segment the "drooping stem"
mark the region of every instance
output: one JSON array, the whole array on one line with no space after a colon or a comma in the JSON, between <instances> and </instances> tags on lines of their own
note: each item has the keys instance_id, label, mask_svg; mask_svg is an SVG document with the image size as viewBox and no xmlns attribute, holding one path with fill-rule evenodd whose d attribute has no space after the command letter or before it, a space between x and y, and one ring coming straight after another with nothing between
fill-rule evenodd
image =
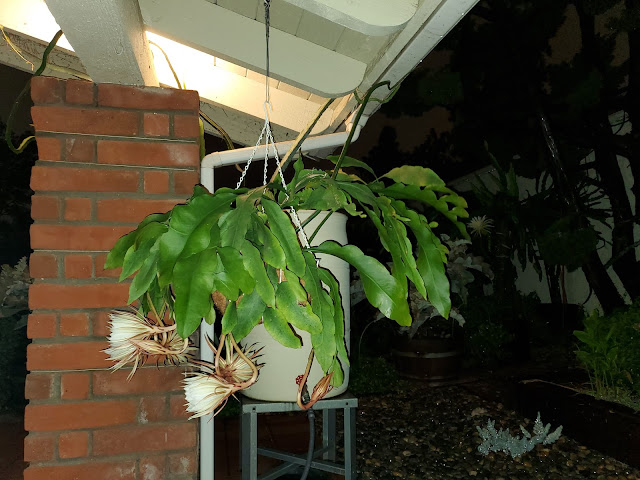
<instances>
[{"instance_id":1,"label":"drooping stem","mask_svg":"<svg viewBox=\"0 0 640 480\"><path fill-rule=\"evenodd\" d=\"M177 326L176 324L172 324L174 325L162 326L153 326L149 328L155 333L165 333L170 332L176 330Z\"/></svg>"},{"instance_id":2,"label":"drooping stem","mask_svg":"<svg viewBox=\"0 0 640 480\"><path fill-rule=\"evenodd\" d=\"M236 149L231 138L225 130L217 123L213 120L200 109L199 115L217 131L221 136L228 148L230 150Z\"/></svg>"},{"instance_id":3,"label":"drooping stem","mask_svg":"<svg viewBox=\"0 0 640 480\"><path fill-rule=\"evenodd\" d=\"M258 374L258 370L254 363L248 358L246 356L242 350L237 344L231 332L228 336L233 346L238 353L239 356L248 364L252 371L252 375L249 380L238 385L242 389L246 388L252 385L257 379Z\"/></svg>"},{"instance_id":4,"label":"drooping stem","mask_svg":"<svg viewBox=\"0 0 640 480\"><path fill-rule=\"evenodd\" d=\"M321 117L334 100L333 98L329 98L325 103L318 111L312 121L296 137L294 145L290 148L281 161L279 166L273 174L269 182L273 182L278 178L280 169L283 173L294 154L301 148L302 144Z\"/></svg>"},{"instance_id":5,"label":"drooping stem","mask_svg":"<svg viewBox=\"0 0 640 480\"><path fill-rule=\"evenodd\" d=\"M307 380L312 364L314 357L314 349L312 348L309 355L307 364L305 372L301 381L298 387L297 399L297 403L300 408L304 410L307 409L302 399L302 392L306 384Z\"/></svg>"},{"instance_id":6,"label":"drooping stem","mask_svg":"<svg viewBox=\"0 0 640 480\"><path fill-rule=\"evenodd\" d=\"M20 103L30 90L31 82L31 78L26 84L14 102L10 111L5 128L5 140L9 148L13 153L18 154L22 153L28 144L35 140L35 136L30 136L24 139L17 148L14 146L11 136L14 118L17 113ZM47 65L49 55L56 45L59 39L63 34L63 30L59 30L55 35L44 51L41 64L34 74L34 77L42 74Z\"/></svg>"},{"instance_id":7,"label":"drooping stem","mask_svg":"<svg viewBox=\"0 0 640 480\"><path fill-rule=\"evenodd\" d=\"M217 373L219 370L219 363L220 357L224 344L226 336L226 334L222 334L219 339L218 348L216 349L216 353L214 363L214 369Z\"/></svg>"},{"instance_id":8,"label":"drooping stem","mask_svg":"<svg viewBox=\"0 0 640 480\"><path fill-rule=\"evenodd\" d=\"M199 110L199 116L212 126L219 133L226 144L227 148L231 150L235 148L235 147L230 137L225 130L208 116L201 110ZM183 89L183 86L180 82L177 74L167 54L162 47L153 41L149 41L150 44L153 45L159 49L163 55L173 75L177 85L177 89Z\"/></svg>"},{"instance_id":9,"label":"drooping stem","mask_svg":"<svg viewBox=\"0 0 640 480\"><path fill-rule=\"evenodd\" d=\"M317 209L308 217L301 223L300 229L304 228L304 227L312 221L320 214L322 210L318 209Z\"/></svg>"},{"instance_id":10,"label":"drooping stem","mask_svg":"<svg viewBox=\"0 0 640 480\"><path fill-rule=\"evenodd\" d=\"M375 84L367 91L358 110L347 139L344 144L332 175L332 179L336 178L349 146L354 136L357 125L358 125L365 108L375 90L383 85L387 85L391 91L390 81L383 81Z\"/></svg>"},{"instance_id":11,"label":"drooping stem","mask_svg":"<svg viewBox=\"0 0 640 480\"><path fill-rule=\"evenodd\" d=\"M335 211L329 211L316 228L312 234L308 239L308 241L310 244L322 227L327 221L334 212Z\"/></svg>"},{"instance_id":12,"label":"drooping stem","mask_svg":"<svg viewBox=\"0 0 640 480\"><path fill-rule=\"evenodd\" d=\"M152 300L148 291L146 293L147 299L149 303L151 309L156 318L158 324L162 326L164 325L164 323L162 319L159 315Z\"/></svg>"}]
</instances>

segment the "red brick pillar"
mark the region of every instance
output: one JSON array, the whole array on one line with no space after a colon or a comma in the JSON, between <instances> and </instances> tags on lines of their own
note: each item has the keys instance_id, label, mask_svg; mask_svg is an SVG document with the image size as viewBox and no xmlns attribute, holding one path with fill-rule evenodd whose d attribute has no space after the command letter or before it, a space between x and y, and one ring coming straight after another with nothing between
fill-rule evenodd
<instances>
[{"instance_id":1,"label":"red brick pillar","mask_svg":"<svg viewBox=\"0 0 640 480\"><path fill-rule=\"evenodd\" d=\"M65 479L116 480L152 480L195 479L197 470L197 422L186 420L180 368L147 366L139 370L130 382L125 381L129 370L111 373L103 349L107 347L107 314L111 308L126 305L128 285L117 283L118 272L103 270L106 253L120 236L128 232L149 213L163 212L187 198L198 181L198 94L193 91L135 87L40 77L32 79L33 117L40 157L33 169L31 184L33 190L31 244L34 251L29 264L34 282L29 293L30 314L27 334L34 342L28 346L26 396L30 401L25 413L25 460L31 463L25 472L25 480Z\"/></svg>"}]
</instances>

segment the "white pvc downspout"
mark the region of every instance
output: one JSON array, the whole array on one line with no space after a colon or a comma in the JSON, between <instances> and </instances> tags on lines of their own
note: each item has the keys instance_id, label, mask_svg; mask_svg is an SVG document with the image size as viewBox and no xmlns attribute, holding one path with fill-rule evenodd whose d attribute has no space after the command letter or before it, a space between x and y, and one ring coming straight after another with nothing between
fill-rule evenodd
<instances>
[{"instance_id":1,"label":"white pvc downspout","mask_svg":"<svg viewBox=\"0 0 640 480\"><path fill-rule=\"evenodd\" d=\"M247 147L238 149L212 153L205 156L201 161L200 183L212 193L214 190L214 169L223 166L247 163L255 147ZM200 418L200 480L214 480L214 423L213 414ZM301 152L306 153L311 151L335 148L344 144L352 127L352 123L347 123L346 131L312 137L305 140L302 145ZM201 347L207 345L206 337L215 338L214 326L202 321L200 329L200 358L205 361L214 362L213 352L208 348ZM275 146L279 158L283 157L290 148L294 145L294 141L278 142ZM368 116L362 115L353 133L352 142L358 139L362 128L366 123ZM261 145L256 150L254 158L258 160L264 160L266 145ZM269 158L274 158L273 149L269 148Z\"/></svg>"},{"instance_id":2,"label":"white pvc downspout","mask_svg":"<svg viewBox=\"0 0 640 480\"><path fill-rule=\"evenodd\" d=\"M201 184L207 188L211 193L214 189L214 169L223 166L246 163L251 157L254 147L246 147L237 149L211 153L205 156L201 163ZM306 139L301 146L301 152L307 153L312 151L330 149L343 145L347 139L352 126L348 118L346 131L342 132L315 136ZM294 141L278 142L274 145L281 160L288 150L294 145ZM369 117L363 114L360 119L359 124L355 126L355 130L352 138L352 142L358 139L362 128L366 123ZM266 145L261 145L257 148L253 158L256 160L263 160L265 156ZM269 158L274 158L273 149L269 147Z\"/></svg>"}]
</instances>

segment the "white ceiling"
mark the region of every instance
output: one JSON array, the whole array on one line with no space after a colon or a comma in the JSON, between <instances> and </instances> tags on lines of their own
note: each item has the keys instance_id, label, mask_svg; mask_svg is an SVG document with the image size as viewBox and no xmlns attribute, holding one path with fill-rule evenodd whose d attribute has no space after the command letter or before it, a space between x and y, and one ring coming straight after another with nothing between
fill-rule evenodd
<instances>
[{"instance_id":1,"label":"white ceiling","mask_svg":"<svg viewBox=\"0 0 640 480\"><path fill-rule=\"evenodd\" d=\"M177 85L162 51L167 54L182 85L199 91L204 111L222 125L236 142L246 144L254 143L262 121L265 90L265 33L263 0L86 0L82 2L57 0L1 0L0 5L0 22L13 46L0 37L0 62L27 71L33 68L16 53L38 65L44 47L60 26L65 33L51 57L51 66L44 74L65 77L80 76L98 83L117 83L137 85ZM338 129L357 104L352 92L357 89L362 92L378 81L387 80L394 84L410 72L478 0L272 0L270 10L270 90L273 112L271 116L276 141L291 138L306 125L326 97L338 98L321 119L313 133L331 132ZM378 106L372 105L367 113L372 113Z\"/></svg>"}]
</instances>

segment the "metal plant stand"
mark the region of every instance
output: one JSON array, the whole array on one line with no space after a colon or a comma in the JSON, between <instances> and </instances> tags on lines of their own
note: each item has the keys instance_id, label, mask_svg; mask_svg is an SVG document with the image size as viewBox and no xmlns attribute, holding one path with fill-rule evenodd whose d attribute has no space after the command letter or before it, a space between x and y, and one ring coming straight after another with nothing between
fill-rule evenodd
<instances>
[{"instance_id":1,"label":"metal plant stand","mask_svg":"<svg viewBox=\"0 0 640 480\"><path fill-rule=\"evenodd\" d=\"M314 451L314 459L311 464L311 468L345 476L345 480L356 480L356 409L358 405L357 398L347 392L339 396L319 401L313 407L315 412L322 411L322 447ZM269 402L254 400L241 395L241 446L242 480L273 480L292 471L299 466L304 466L306 462L306 455L298 455L273 449L259 447L257 439L258 419L258 413L302 412L295 402ZM344 464L336 463L336 409L344 409ZM281 465L258 477L257 472L257 459L258 455L269 457L284 461Z\"/></svg>"}]
</instances>

